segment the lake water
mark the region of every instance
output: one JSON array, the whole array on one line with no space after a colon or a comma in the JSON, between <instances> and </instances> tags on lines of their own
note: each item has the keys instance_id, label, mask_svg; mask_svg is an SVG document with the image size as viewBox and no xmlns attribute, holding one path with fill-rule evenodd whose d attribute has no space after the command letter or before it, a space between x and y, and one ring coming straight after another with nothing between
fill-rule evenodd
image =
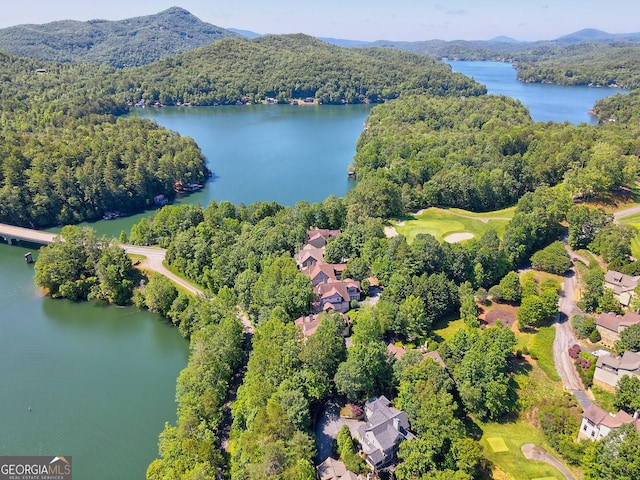
<instances>
[{"instance_id":1,"label":"lake water","mask_svg":"<svg viewBox=\"0 0 640 480\"><path fill-rule=\"evenodd\" d=\"M510 63L498 62L466 61L447 61L454 71L462 73L487 86L488 93L503 95L518 99L529 108L533 120L537 122L546 122L550 121L561 122L568 121L574 124L587 123L597 124L596 117L588 113L597 100L619 93L625 93L629 91L616 88L593 88L585 86L561 86L549 84L529 83L524 83L517 80L517 72Z\"/></svg>"},{"instance_id":2,"label":"lake water","mask_svg":"<svg viewBox=\"0 0 640 480\"><path fill-rule=\"evenodd\" d=\"M133 308L117 308L92 302L72 303L43 297L33 283L33 265L26 265L23 254L35 250L0 244L0 422L0 455L72 455L75 479L143 479L148 465L157 455L158 436L166 422L176 423L175 387L178 374L187 364L188 342L180 337L176 329L166 324L156 315Z\"/></svg>"},{"instance_id":3,"label":"lake water","mask_svg":"<svg viewBox=\"0 0 640 480\"><path fill-rule=\"evenodd\" d=\"M73 455L76 479L142 479L147 466L157 453L157 437L166 422L175 422L175 382L180 369L187 365L188 345L177 332L154 315L131 308L115 308L87 302L76 304L43 298L34 286L32 266L24 264L25 248L0 244L0 380L0 455ZM320 201L331 194L343 196L351 185L345 173L355 153L355 144L371 107L367 106L275 106L165 108L137 110L133 114L147 117L198 142L216 176L203 191L177 201L207 205L211 199L249 203L260 200L292 205L301 200ZM452 66L486 84L490 92L515 96L530 108L535 121L593 122L587 111L597 99L618 91L519 83L515 78L515 71L508 63L456 62ZM99 234L116 236L149 213L91 224Z\"/></svg>"},{"instance_id":4,"label":"lake water","mask_svg":"<svg viewBox=\"0 0 640 480\"><path fill-rule=\"evenodd\" d=\"M205 190L191 196L189 201L206 205L213 199L249 204L258 201L274 201L291 206L302 199L311 202L321 201L330 195L344 196L350 186L347 171L355 153L356 142L371 108L367 105L319 106L262 105L243 106L147 108L134 110L133 115L151 118L164 127L194 138L206 156L215 177Z\"/></svg>"}]
</instances>

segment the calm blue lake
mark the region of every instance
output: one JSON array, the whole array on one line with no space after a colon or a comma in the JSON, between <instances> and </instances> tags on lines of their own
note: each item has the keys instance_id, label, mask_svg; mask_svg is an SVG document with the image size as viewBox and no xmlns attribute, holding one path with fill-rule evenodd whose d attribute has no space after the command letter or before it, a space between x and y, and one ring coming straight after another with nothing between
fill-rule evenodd
<instances>
[{"instance_id":1,"label":"calm blue lake","mask_svg":"<svg viewBox=\"0 0 640 480\"><path fill-rule=\"evenodd\" d=\"M487 86L488 93L503 95L518 99L529 108L533 120L537 122L561 122L568 121L574 124L587 123L597 124L596 118L588 113L597 100L620 93L626 93L628 90L609 88L594 88L583 86L575 87L533 83L524 83L517 80L517 72L510 63L498 62L466 61L447 61L454 71L462 73Z\"/></svg>"},{"instance_id":2,"label":"calm blue lake","mask_svg":"<svg viewBox=\"0 0 640 480\"><path fill-rule=\"evenodd\" d=\"M350 186L347 171L355 153L355 145L371 107L366 105L324 106L253 105L243 106L146 108L135 110L132 115L151 118L161 125L195 139L205 155L215 176L204 191L189 197L189 202L198 202L206 206L212 199L248 204L258 201L276 201L285 205L292 205L301 200L312 202L321 201L330 195L344 196Z\"/></svg>"}]
</instances>

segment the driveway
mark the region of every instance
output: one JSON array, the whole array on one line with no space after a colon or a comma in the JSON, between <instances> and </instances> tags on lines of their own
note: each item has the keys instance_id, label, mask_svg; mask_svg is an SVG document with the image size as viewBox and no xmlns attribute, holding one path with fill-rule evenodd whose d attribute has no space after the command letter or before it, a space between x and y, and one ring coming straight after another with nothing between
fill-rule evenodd
<instances>
[{"instance_id":1,"label":"driveway","mask_svg":"<svg viewBox=\"0 0 640 480\"><path fill-rule=\"evenodd\" d=\"M358 427L364 422L340 418L339 413L341 408L336 401L331 399L326 402L324 407L318 417L316 428L316 442L317 452L316 457L317 463L320 463L329 457L333 455L333 443L343 425L348 424L352 437L356 436Z\"/></svg>"},{"instance_id":2,"label":"driveway","mask_svg":"<svg viewBox=\"0 0 640 480\"><path fill-rule=\"evenodd\" d=\"M578 342L569 321L571 315L582 312L575 306L575 272L572 268L565 275L559 303L559 311L555 325L556 330L556 334L553 346L554 362L558 373L562 380L565 390L570 391L574 394L582 408L586 410L591 404L584 391L582 383L575 370L572 359L568 356L568 349Z\"/></svg>"}]
</instances>

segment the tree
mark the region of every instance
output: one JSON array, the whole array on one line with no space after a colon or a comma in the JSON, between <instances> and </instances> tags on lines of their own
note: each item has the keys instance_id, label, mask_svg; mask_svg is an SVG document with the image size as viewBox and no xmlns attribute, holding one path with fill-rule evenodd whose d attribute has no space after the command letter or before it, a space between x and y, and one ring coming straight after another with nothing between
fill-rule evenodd
<instances>
[{"instance_id":1,"label":"tree","mask_svg":"<svg viewBox=\"0 0 640 480\"><path fill-rule=\"evenodd\" d=\"M569 224L569 229L568 242L572 249L582 249L587 247L594 239L597 233L604 227L613 221L613 217L607 214L601 209L593 209L583 205L576 205L571 207L567 213L567 220Z\"/></svg>"},{"instance_id":2,"label":"tree","mask_svg":"<svg viewBox=\"0 0 640 480\"><path fill-rule=\"evenodd\" d=\"M640 377L624 375L618 382L615 393L614 406L617 408L622 409L633 415L635 411L640 411Z\"/></svg>"},{"instance_id":3,"label":"tree","mask_svg":"<svg viewBox=\"0 0 640 480\"><path fill-rule=\"evenodd\" d=\"M138 270L134 268L130 259L121 247L113 245L104 249L98 262L96 268L96 274L100 283L94 290L93 296L118 305L124 305L130 302L134 289L142 278L142 274Z\"/></svg>"},{"instance_id":4,"label":"tree","mask_svg":"<svg viewBox=\"0 0 640 480\"><path fill-rule=\"evenodd\" d=\"M144 301L147 308L151 311L166 316L170 309L173 302L179 294L174 284L169 279L158 273L153 273L148 283L144 289Z\"/></svg>"},{"instance_id":5,"label":"tree","mask_svg":"<svg viewBox=\"0 0 640 480\"><path fill-rule=\"evenodd\" d=\"M582 301L584 305L584 310L588 312L595 312L597 309L599 300L603 293L604 275L599 268L595 268L588 271L584 278L584 291L582 297Z\"/></svg>"},{"instance_id":6,"label":"tree","mask_svg":"<svg viewBox=\"0 0 640 480\"><path fill-rule=\"evenodd\" d=\"M520 301L521 297L521 287L518 274L514 271L510 271L500 282L499 285L502 296L501 300L515 303Z\"/></svg>"},{"instance_id":7,"label":"tree","mask_svg":"<svg viewBox=\"0 0 640 480\"><path fill-rule=\"evenodd\" d=\"M406 325L405 331L407 340L414 341L423 339L429 332L431 325L428 321L423 300L413 295L410 295L400 303L398 315L401 317L401 324Z\"/></svg>"},{"instance_id":8,"label":"tree","mask_svg":"<svg viewBox=\"0 0 640 480\"><path fill-rule=\"evenodd\" d=\"M400 215L403 211L403 207L401 191L400 187L388 180L381 177L373 176L359 181L354 188L349 191L346 198L349 205L359 204L362 208L365 214L371 217L389 218Z\"/></svg>"},{"instance_id":9,"label":"tree","mask_svg":"<svg viewBox=\"0 0 640 480\"><path fill-rule=\"evenodd\" d=\"M578 338L581 339L589 338L596 329L596 321L593 317L585 315L574 315L571 320L571 324L575 331Z\"/></svg>"},{"instance_id":10,"label":"tree","mask_svg":"<svg viewBox=\"0 0 640 480\"><path fill-rule=\"evenodd\" d=\"M619 428L611 431L604 439L591 443L586 450L583 461L585 480L628 480L640 478L640 458L637 454L637 447L640 443L640 435L633 424L626 424Z\"/></svg>"},{"instance_id":11,"label":"tree","mask_svg":"<svg viewBox=\"0 0 640 480\"><path fill-rule=\"evenodd\" d=\"M390 388L393 374L391 363L391 359L387 353L384 342L372 341L365 343L356 343L349 350L347 360L339 365L334 379L338 393L345 395L349 400L354 401L379 393L386 392Z\"/></svg>"},{"instance_id":12,"label":"tree","mask_svg":"<svg viewBox=\"0 0 640 480\"><path fill-rule=\"evenodd\" d=\"M534 269L543 271L559 275L563 275L571 266L571 261L563 243L557 240L545 248L537 252L531 257L532 265Z\"/></svg>"},{"instance_id":13,"label":"tree","mask_svg":"<svg viewBox=\"0 0 640 480\"><path fill-rule=\"evenodd\" d=\"M475 296L470 282L465 282L459 286L460 308L460 318L464 320L465 324L470 328L477 328L481 325L478 319L478 308L475 300ZM486 290L485 295L486 297Z\"/></svg>"},{"instance_id":14,"label":"tree","mask_svg":"<svg viewBox=\"0 0 640 480\"><path fill-rule=\"evenodd\" d=\"M634 352L640 352L640 324L636 324L630 326L626 328L620 333L619 337L620 337L615 346L615 350L620 354L628 350Z\"/></svg>"}]
</instances>

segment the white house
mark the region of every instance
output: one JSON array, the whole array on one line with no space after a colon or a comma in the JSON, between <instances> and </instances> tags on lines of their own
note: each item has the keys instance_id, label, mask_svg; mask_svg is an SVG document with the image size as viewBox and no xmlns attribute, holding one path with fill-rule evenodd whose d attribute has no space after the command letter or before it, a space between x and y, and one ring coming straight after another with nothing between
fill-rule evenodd
<instances>
[{"instance_id":1,"label":"white house","mask_svg":"<svg viewBox=\"0 0 640 480\"><path fill-rule=\"evenodd\" d=\"M593 404L584 411L579 433L578 439L600 440L605 437L613 430L629 423L635 423L636 429L640 432L640 422L638 419L638 412L633 416L621 410L615 415L609 413L595 404Z\"/></svg>"}]
</instances>

